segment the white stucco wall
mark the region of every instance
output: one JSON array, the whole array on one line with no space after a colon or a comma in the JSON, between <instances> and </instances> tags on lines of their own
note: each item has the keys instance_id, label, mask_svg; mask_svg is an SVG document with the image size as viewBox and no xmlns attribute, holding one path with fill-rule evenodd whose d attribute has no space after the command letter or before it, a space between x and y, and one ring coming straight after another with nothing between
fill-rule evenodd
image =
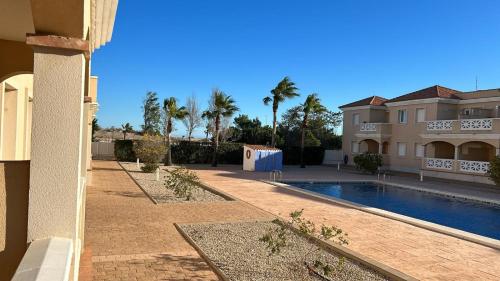
<instances>
[{"instance_id":1,"label":"white stucco wall","mask_svg":"<svg viewBox=\"0 0 500 281\"><path fill-rule=\"evenodd\" d=\"M251 148L245 146L244 148L243 161L243 170L250 171L254 171L255 169L255 152L253 149L249 149ZM249 159L248 160L246 156L248 150L251 154Z\"/></svg>"}]
</instances>

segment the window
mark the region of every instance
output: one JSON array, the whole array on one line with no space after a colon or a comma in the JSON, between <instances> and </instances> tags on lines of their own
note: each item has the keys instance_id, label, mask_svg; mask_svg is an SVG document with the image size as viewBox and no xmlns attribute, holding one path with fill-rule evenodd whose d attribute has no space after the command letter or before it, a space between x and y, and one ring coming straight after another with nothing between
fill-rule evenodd
<instances>
[{"instance_id":1,"label":"window","mask_svg":"<svg viewBox=\"0 0 500 281\"><path fill-rule=\"evenodd\" d=\"M353 116L352 121L353 125L359 125L360 121L359 120L359 116L360 118L359 114L355 113L357 114L353 114L352 118Z\"/></svg>"},{"instance_id":2,"label":"window","mask_svg":"<svg viewBox=\"0 0 500 281\"><path fill-rule=\"evenodd\" d=\"M353 153L359 153L359 143L354 141L353 140L351 147L352 154Z\"/></svg>"},{"instance_id":3,"label":"window","mask_svg":"<svg viewBox=\"0 0 500 281\"><path fill-rule=\"evenodd\" d=\"M404 157L405 155L406 157L406 143L397 143L398 151L398 156Z\"/></svg>"},{"instance_id":4,"label":"window","mask_svg":"<svg viewBox=\"0 0 500 281\"><path fill-rule=\"evenodd\" d=\"M426 110L423 108L417 108L416 111L416 122L425 122L426 117L425 119Z\"/></svg>"},{"instance_id":5,"label":"window","mask_svg":"<svg viewBox=\"0 0 500 281\"><path fill-rule=\"evenodd\" d=\"M420 144L416 143L415 146L415 156L419 158L423 158L424 156L425 150L425 146L424 146Z\"/></svg>"},{"instance_id":6,"label":"window","mask_svg":"<svg viewBox=\"0 0 500 281\"><path fill-rule=\"evenodd\" d=\"M407 110L398 110L398 122L401 123L405 123L406 125L407 121Z\"/></svg>"}]
</instances>

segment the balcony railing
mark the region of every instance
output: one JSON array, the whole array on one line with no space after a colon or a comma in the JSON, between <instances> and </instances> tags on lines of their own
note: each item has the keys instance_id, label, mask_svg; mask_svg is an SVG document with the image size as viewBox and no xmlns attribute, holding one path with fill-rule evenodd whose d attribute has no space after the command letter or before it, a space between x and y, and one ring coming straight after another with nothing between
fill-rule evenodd
<instances>
[{"instance_id":1,"label":"balcony railing","mask_svg":"<svg viewBox=\"0 0 500 281\"><path fill-rule=\"evenodd\" d=\"M500 132L500 118L486 118L484 119L473 119L451 120L435 120L426 122L426 130L430 132L440 132L440 131L448 133L462 133L465 131L491 131Z\"/></svg>"},{"instance_id":2,"label":"balcony railing","mask_svg":"<svg viewBox=\"0 0 500 281\"><path fill-rule=\"evenodd\" d=\"M391 124L389 123L361 123L359 126L359 132L364 133L377 134L390 135L392 130Z\"/></svg>"},{"instance_id":3,"label":"balcony railing","mask_svg":"<svg viewBox=\"0 0 500 281\"><path fill-rule=\"evenodd\" d=\"M452 171L465 173L469 173L481 175L485 175L489 169L489 162L481 161L456 160L452 159L428 158L425 158L424 163L424 169L439 170Z\"/></svg>"}]
</instances>

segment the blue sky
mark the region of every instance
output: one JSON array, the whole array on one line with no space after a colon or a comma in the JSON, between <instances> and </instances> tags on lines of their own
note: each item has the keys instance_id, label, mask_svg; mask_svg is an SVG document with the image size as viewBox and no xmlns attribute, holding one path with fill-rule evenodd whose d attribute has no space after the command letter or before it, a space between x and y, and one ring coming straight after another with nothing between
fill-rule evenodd
<instances>
[{"instance_id":1,"label":"blue sky","mask_svg":"<svg viewBox=\"0 0 500 281\"><path fill-rule=\"evenodd\" d=\"M112 41L93 54L92 74L99 76L99 97L100 109L97 116L102 126L116 126L129 121L137 130L142 122L141 103L146 91L156 91L161 99L175 95L183 104L186 97L194 93L205 107L212 88L217 87L234 97L243 113L270 123L272 118L271 108L263 105L262 100L282 77L288 75L296 82L302 96L280 105L280 112L303 101L308 93L317 92L326 106L334 111L340 105L372 95L392 97L437 84L464 91L474 90L477 75L480 89L500 87L500 1L417 0L371 1L297 0L198 0L138 1L126 0L119 3ZM175 135L184 135L184 127L179 123Z\"/></svg>"}]
</instances>

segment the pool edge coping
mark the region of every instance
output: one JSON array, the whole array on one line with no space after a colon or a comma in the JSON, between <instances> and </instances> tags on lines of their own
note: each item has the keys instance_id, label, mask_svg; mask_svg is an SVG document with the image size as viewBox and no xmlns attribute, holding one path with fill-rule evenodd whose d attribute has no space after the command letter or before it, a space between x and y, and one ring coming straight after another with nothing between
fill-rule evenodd
<instances>
[{"instance_id":1,"label":"pool edge coping","mask_svg":"<svg viewBox=\"0 0 500 281\"><path fill-rule=\"evenodd\" d=\"M341 199L311 191L306 191L297 187L292 186L286 183L281 183L264 180L260 181L271 185L307 195L333 203L358 210L364 212L395 220L438 233L448 235L463 240L498 250L500 250L500 240L495 239L464 231L411 217L384 210ZM375 180L353 180L349 181L322 181L325 182L370 182L393 185L392 183L382 182ZM321 181L308 180L311 182L319 182ZM300 182L297 180L293 180L292 182Z\"/></svg>"}]
</instances>

